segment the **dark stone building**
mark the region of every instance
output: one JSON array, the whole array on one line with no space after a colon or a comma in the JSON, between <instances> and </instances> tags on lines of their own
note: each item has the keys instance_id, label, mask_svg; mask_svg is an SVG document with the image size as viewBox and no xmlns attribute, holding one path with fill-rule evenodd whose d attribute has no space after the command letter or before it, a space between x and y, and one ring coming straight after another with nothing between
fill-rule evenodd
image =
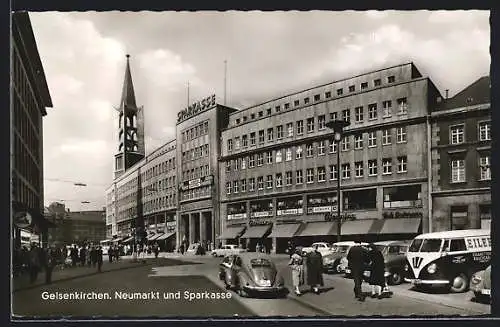
<instances>
[{"instance_id":1,"label":"dark stone building","mask_svg":"<svg viewBox=\"0 0 500 327\"><path fill-rule=\"evenodd\" d=\"M491 143L492 139L491 122L490 77L485 75L451 98L446 100L431 114L432 124L432 189L433 231L437 231L474 228L490 228L491 214Z\"/></svg>"},{"instance_id":2,"label":"dark stone building","mask_svg":"<svg viewBox=\"0 0 500 327\"><path fill-rule=\"evenodd\" d=\"M43 236L39 240L46 242L48 229L51 225L44 217L43 146L43 117L47 115L46 107L52 107L52 102L33 32L28 12L17 12L12 14L11 45L11 77L12 81L10 89L10 141L11 193L13 224L13 237L15 246L21 246L21 230Z\"/></svg>"}]
</instances>

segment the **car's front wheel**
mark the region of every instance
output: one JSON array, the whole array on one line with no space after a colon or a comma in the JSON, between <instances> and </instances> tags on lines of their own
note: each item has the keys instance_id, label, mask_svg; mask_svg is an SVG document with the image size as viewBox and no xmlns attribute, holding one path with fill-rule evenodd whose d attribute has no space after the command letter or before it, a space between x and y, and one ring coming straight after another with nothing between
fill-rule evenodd
<instances>
[{"instance_id":1,"label":"car's front wheel","mask_svg":"<svg viewBox=\"0 0 500 327\"><path fill-rule=\"evenodd\" d=\"M244 287L240 285L238 288L237 292L240 297L249 297L248 293L249 292L245 291Z\"/></svg>"},{"instance_id":2,"label":"car's front wheel","mask_svg":"<svg viewBox=\"0 0 500 327\"><path fill-rule=\"evenodd\" d=\"M450 289L453 293L461 293L466 291L469 287L469 280L467 276L465 274L461 273L454 278L452 279Z\"/></svg>"},{"instance_id":3,"label":"car's front wheel","mask_svg":"<svg viewBox=\"0 0 500 327\"><path fill-rule=\"evenodd\" d=\"M402 283L403 279L401 273L397 272L393 272L389 277L389 284L394 285L400 285Z\"/></svg>"}]
</instances>

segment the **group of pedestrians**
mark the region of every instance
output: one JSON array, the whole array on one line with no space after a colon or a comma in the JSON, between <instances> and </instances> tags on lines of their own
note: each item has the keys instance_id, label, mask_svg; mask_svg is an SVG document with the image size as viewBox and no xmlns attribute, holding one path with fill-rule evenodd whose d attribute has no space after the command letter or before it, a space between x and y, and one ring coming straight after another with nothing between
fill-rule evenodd
<instances>
[{"instance_id":1,"label":"group of pedestrians","mask_svg":"<svg viewBox=\"0 0 500 327\"><path fill-rule=\"evenodd\" d=\"M96 267L100 273L103 262L103 251L101 246L89 244L86 244L80 247L76 245L69 247L68 252L68 257L70 260L72 267L81 266Z\"/></svg>"},{"instance_id":2,"label":"group of pedestrians","mask_svg":"<svg viewBox=\"0 0 500 327\"><path fill-rule=\"evenodd\" d=\"M347 256L348 264L354 283L354 296L359 301L365 301L365 296L362 290L362 284L365 279L365 271L370 271L369 275L366 280L371 286L371 296L374 298L382 299L384 290L387 287L385 275L385 267L383 254L374 244L370 244L366 247L362 246L360 241L356 241L356 245L351 248ZM289 263L292 273L292 281L294 292L298 295L302 295L301 286L306 283L315 294L320 294L320 286L324 286L323 273L323 264L322 255L318 250L318 245L313 245L313 251L303 255L299 249L293 249L289 247L291 255Z\"/></svg>"},{"instance_id":3,"label":"group of pedestrians","mask_svg":"<svg viewBox=\"0 0 500 327\"><path fill-rule=\"evenodd\" d=\"M298 295L302 295L301 286L306 283L315 294L320 294L320 286L324 286L323 274L322 257L321 253L317 250L319 246L315 245L312 251L303 256L302 255L300 249L295 249L290 259L289 264L291 266L292 274L292 281L295 293Z\"/></svg>"},{"instance_id":4,"label":"group of pedestrians","mask_svg":"<svg viewBox=\"0 0 500 327\"><path fill-rule=\"evenodd\" d=\"M362 290L362 285L364 278L364 272L369 270L368 282L371 286L371 296L374 298L383 299L383 291L386 286L384 257L382 253L374 244L370 244L366 247L361 245L361 241L356 241L356 245L351 248L347 256L348 264L354 283L354 295L357 300L362 302L365 300L365 296Z\"/></svg>"}]
</instances>

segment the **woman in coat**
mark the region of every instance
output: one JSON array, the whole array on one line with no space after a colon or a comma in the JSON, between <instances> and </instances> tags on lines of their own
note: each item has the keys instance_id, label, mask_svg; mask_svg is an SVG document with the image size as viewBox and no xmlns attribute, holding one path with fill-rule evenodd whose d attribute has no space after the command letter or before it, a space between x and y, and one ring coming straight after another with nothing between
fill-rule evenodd
<instances>
[{"instance_id":1,"label":"woman in coat","mask_svg":"<svg viewBox=\"0 0 500 327\"><path fill-rule=\"evenodd\" d=\"M321 253L318 250L318 245L314 245L314 250L307 255L306 259L307 279L308 285L310 285L311 289L314 293L319 294L319 286L324 286L323 275L323 262Z\"/></svg>"},{"instance_id":2,"label":"woman in coat","mask_svg":"<svg viewBox=\"0 0 500 327\"><path fill-rule=\"evenodd\" d=\"M371 261L369 283L372 286L371 295L373 298L378 297L380 300L382 297L382 291L386 285L385 276L384 277L385 271L385 266L383 254L381 252L374 244L370 244L369 248L370 248L369 256Z\"/></svg>"},{"instance_id":3,"label":"woman in coat","mask_svg":"<svg viewBox=\"0 0 500 327\"><path fill-rule=\"evenodd\" d=\"M302 293L300 291L300 286L304 284L304 280L303 259L300 254L300 251L297 250L291 257L289 263L287 263L291 266L292 276L292 281L293 285L296 295L301 295Z\"/></svg>"}]
</instances>

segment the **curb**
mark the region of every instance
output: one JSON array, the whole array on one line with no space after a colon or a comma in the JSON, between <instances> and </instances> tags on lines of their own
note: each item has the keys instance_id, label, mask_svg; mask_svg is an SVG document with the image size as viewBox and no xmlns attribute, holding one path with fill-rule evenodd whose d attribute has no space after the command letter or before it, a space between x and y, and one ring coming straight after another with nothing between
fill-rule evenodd
<instances>
[{"instance_id":1,"label":"curb","mask_svg":"<svg viewBox=\"0 0 500 327\"><path fill-rule=\"evenodd\" d=\"M306 307L312 310L316 311L321 314L319 315L330 316L335 316L336 314L319 306L315 305L313 305L308 302L307 301L295 296L287 295L287 299L293 300L301 305Z\"/></svg>"},{"instance_id":2,"label":"curb","mask_svg":"<svg viewBox=\"0 0 500 327\"><path fill-rule=\"evenodd\" d=\"M117 268L115 269L107 270L99 272L94 272L92 273L73 276L63 278L55 280L52 281L51 284L55 284L59 282L63 282L92 276L117 271L135 268L147 266L152 265L152 263L139 263L139 264L131 266ZM36 284L18 288L13 290L12 293L14 293L20 291L29 290L37 288L48 285L44 283L41 284Z\"/></svg>"}]
</instances>

